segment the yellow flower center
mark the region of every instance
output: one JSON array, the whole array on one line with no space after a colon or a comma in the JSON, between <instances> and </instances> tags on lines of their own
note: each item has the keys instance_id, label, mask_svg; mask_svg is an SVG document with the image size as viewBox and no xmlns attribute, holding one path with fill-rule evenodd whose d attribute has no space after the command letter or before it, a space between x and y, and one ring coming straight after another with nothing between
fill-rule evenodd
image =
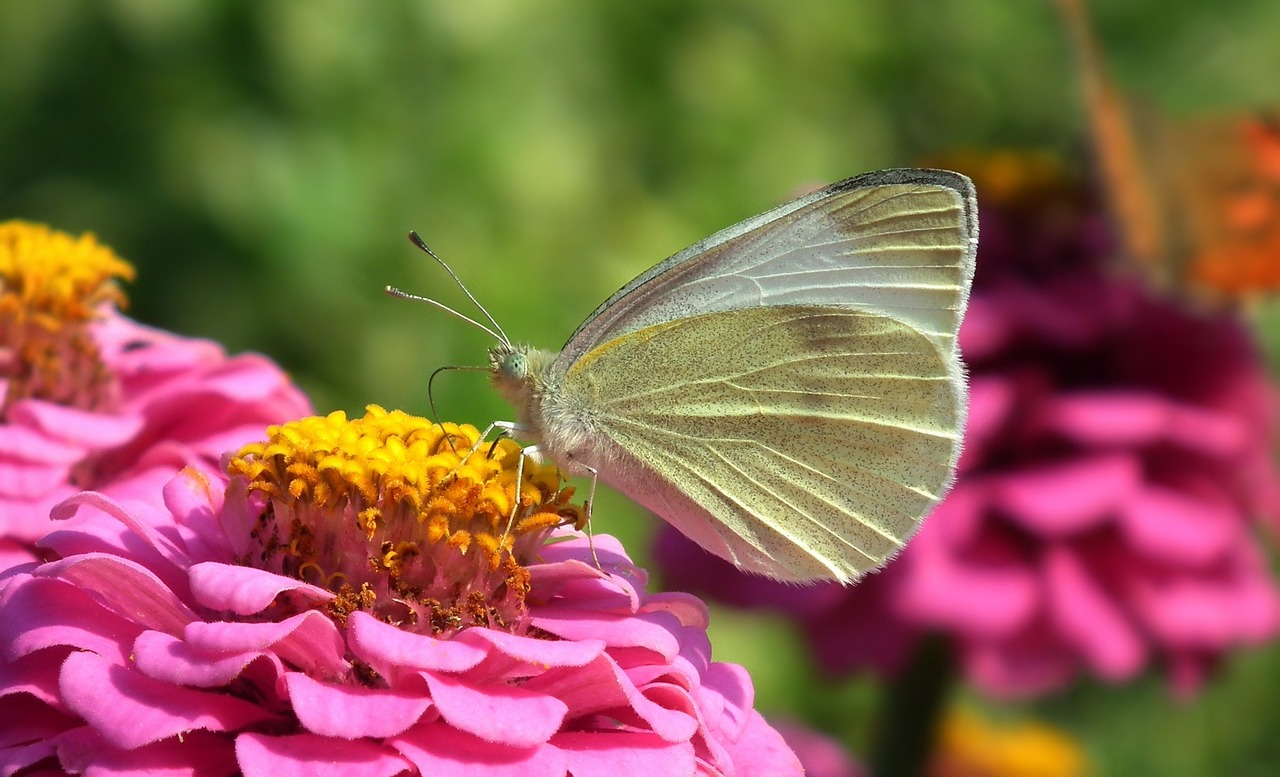
<instances>
[{"instance_id":1,"label":"yellow flower center","mask_svg":"<svg viewBox=\"0 0 1280 777\"><path fill-rule=\"evenodd\" d=\"M517 474L521 447L511 439L483 442L474 426L438 423L371 405L363 418L349 420L341 411L268 428L268 441L245 446L228 464L229 473L266 504L253 535L253 549L243 563L301 579L339 594L329 611L340 620L354 610L365 610L389 623L436 634L471 625L517 630L522 629L529 576L523 566L533 560L551 529L580 521L580 511L567 503L573 489L561 488L559 471L526 458L517 501Z\"/></svg>"},{"instance_id":2,"label":"yellow flower center","mask_svg":"<svg viewBox=\"0 0 1280 777\"><path fill-rule=\"evenodd\" d=\"M103 305L124 306L124 295L113 281L133 279L134 269L88 233L77 238L38 224L13 221L0 223L0 379L5 387L0 416L21 399L34 398L94 411L111 405L115 399L115 383L89 331L89 325L100 316Z\"/></svg>"}]
</instances>

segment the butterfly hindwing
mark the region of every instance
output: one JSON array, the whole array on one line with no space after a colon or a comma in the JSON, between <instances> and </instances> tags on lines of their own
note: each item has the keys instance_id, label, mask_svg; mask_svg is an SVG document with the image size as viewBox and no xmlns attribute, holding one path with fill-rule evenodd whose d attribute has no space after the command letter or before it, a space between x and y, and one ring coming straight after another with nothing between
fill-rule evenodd
<instances>
[{"instance_id":1,"label":"butterfly hindwing","mask_svg":"<svg viewBox=\"0 0 1280 777\"><path fill-rule=\"evenodd\" d=\"M852 578L878 565L898 549L945 488L958 453L960 418L950 357L932 339L891 318L835 307L786 306L747 308L657 324L614 339L584 356L564 377L560 397L570 406L590 406L604 461L636 460L640 464L602 471L601 477L734 563L779 579Z\"/></svg>"}]
</instances>

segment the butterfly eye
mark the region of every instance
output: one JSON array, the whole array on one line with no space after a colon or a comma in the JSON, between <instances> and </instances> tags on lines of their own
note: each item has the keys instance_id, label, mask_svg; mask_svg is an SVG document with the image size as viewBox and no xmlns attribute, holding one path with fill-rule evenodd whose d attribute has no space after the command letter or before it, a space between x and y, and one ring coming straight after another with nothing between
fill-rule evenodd
<instances>
[{"instance_id":1,"label":"butterfly eye","mask_svg":"<svg viewBox=\"0 0 1280 777\"><path fill-rule=\"evenodd\" d=\"M501 371L506 375L517 380L522 380L528 376L528 362L525 354L518 352L511 352L504 358L500 367Z\"/></svg>"}]
</instances>

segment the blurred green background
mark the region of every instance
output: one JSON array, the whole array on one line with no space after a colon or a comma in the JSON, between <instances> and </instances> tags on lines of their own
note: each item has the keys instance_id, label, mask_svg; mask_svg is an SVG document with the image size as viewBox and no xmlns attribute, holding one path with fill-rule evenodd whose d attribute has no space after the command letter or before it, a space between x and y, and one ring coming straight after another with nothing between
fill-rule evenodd
<instances>
[{"instance_id":1,"label":"blurred green background","mask_svg":"<svg viewBox=\"0 0 1280 777\"><path fill-rule=\"evenodd\" d=\"M388 283L468 309L445 275L403 237L415 228L455 269L513 337L556 348L599 301L650 264L697 239L779 202L796 188L962 149L1040 149L1083 160L1088 146L1072 55L1056 7L1047 0L753 0L621 2L488 0L424 2L120 0L0 0L0 217L38 220L71 232L91 230L139 268L130 313L147 323L273 356L309 391L318 409L358 411L371 402L427 415L427 375L436 366L482 364L488 337L434 310L383 296ZM1273 774L1280 762L1280 652L1243 655L1197 702L1175 702L1157 677L1126 688L1088 687L1024 708L1078 735L1101 774ZM1190 0L1111 0L1092 9L1097 32L1119 86L1170 116L1228 113L1277 104L1280 3L1264 0L1211 4ZM874 713L878 689L869 680L833 687L808 668L798 641L777 624L741 614L716 612L716 658L744 662L756 677L763 709L810 716L859 747ZM479 424L510 415L479 374L457 373L437 381L436 402L445 418ZM649 526L614 500L602 505L597 530L620 534L641 560Z\"/></svg>"}]
</instances>

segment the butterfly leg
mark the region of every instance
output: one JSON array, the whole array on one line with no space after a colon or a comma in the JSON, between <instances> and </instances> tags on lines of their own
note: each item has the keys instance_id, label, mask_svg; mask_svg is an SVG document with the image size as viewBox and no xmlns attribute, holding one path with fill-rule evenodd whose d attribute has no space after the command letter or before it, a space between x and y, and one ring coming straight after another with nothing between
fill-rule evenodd
<instances>
[{"instance_id":1,"label":"butterfly leg","mask_svg":"<svg viewBox=\"0 0 1280 777\"><path fill-rule=\"evenodd\" d=\"M515 492L511 511L506 528L500 540L499 547L503 546L512 532L521 504L525 461L531 459L538 463L542 462L544 457L537 445L522 448L518 459L515 484ZM498 426L502 428L511 427L511 429L522 428L517 424L509 422L496 422L490 426Z\"/></svg>"},{"instance_id":2,"label":"butterfly leg","mask_svg":"<svg viewBox=\"0 0 1280 777\"><path fill-rule=\"evenodd\" d=\"M591 528L591 519L595 501L595 496L598 479L598 470L591 466L579 463L579 467L590 477L590 484L587 499L585 503L585 512L584 521L590 553L597 569L602 569L601 565L595 550Z\"/></svg>"},{"instance_id":3,"label":"butterfly leg","mask_svg":"<svg viewBox=\"0 0 1280 777\"><path fill-rule=\"evenodd\" d=\"M466 465L470 458L484 443L489 434L496 429L500 429L501 433L494 443L504 435L515 436L516 432L526 431L526 427L518 423L507 421L493 421L481 433L465 455L461 456L459 462L447 473L442 477L440 482L445 482L454 476Z\"/></svg>"}]
</instances>

